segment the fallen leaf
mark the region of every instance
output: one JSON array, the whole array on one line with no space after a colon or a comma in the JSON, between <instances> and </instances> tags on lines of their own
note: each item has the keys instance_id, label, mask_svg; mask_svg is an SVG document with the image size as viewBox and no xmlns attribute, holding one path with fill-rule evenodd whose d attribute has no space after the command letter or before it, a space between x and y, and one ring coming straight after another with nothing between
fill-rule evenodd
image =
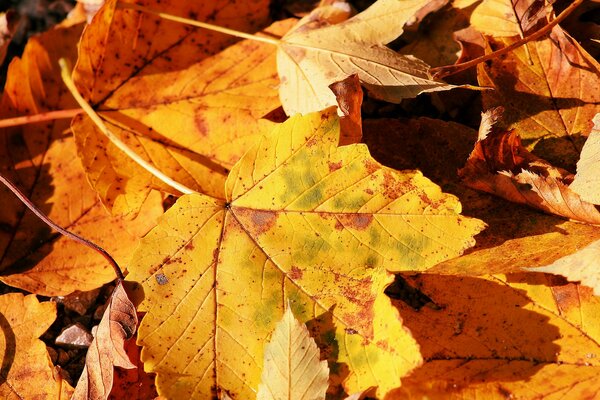
<instances>
[{"instance_id":1,"label":"fallen leaf","mask_svg":"<svg viewBox=\"0 0 600 400\"><path fill-rule=\"evenodd\" d=\"M49 302L39 302L34 294L26 296L16 293L0 295L0 352L2 363L0 370L0 397L7 399L69 399L73 390L69 384L62 380L55 379L54 370L44 343L39 338L50 326L56 318L56 308L54 304Z\"/></svg>"},{"instance_id":2,"label":"fallen leaf","mask_svg":"<svg viewBox=\"0 0 600 400\"><path fill-rule=\"evenodd\" d=\"M397 103L404 98L414 97L421 93L451 89L456 86L433 80L428 72L429 66L422 61L412 56L399 54L384 46L402 34L404 24L430 2L423 0L398 1L394 0L379 0L365 11L341 23L323 26L313 29L305 24L311 17L306 17L279 41L277 56L277 66L281 82L280 95L282 105L288 115L317 111L336 104L335 96L327 88L332 83L341 80L352 74L357 74L362 84L373 97L387 101Z\"/></svg>"},{"instance_id":3,"label":"fallen leaf","mask_svg":"<svg viewBox=\"0 0 600 400\"><path fill-rule=\"evenodd\" d=\"M120 400L126 398L130 400L137 400L158 399L154 382L155 378L154 374L149 374L144 371L143 363L140 358L141 349L136 345L135 340L138 337L134 335L134 337L126 341L124 348L129 359L136 365L136 369L125 369L117 368L114 372L114 379L112 389L109 398L111 400Z\"/></svg>"},{"instance_id":4,"label":"fallen leaf","mask_svg":"<svg viewBox=\"0 0 600 400\"><path fill-rule=\"evenodd\" d=\"M364 121L364 141L368 146L374 158L388 166L397 169L418 168L445 191L457 195L463 205L463 214L485 221L488 227L476 237L476 245L461 256L440 263L428 269L427 273L479 276L489 274L522 272L522 266L545 266L560 258L573 253L595 241L600 239L600 227L569 221L559 217L543 213L529 207L516 204L486 193L473 190L460 184L456 171L463 166L478 136L475 130L460 124L427 118L412 119L381 119Z\"/></svg>"},{"instance_id":5,"label":"fallen leaf","mask_svg":"<svg viewBox=\"0 0 600 400\"><path fill-rule=\"evenodd\" d=\"M598 256L600 253L600 240L594 242L574 253L561 258L546 266L535 268L523 268L533 272L543 272L563 276L572 282L580 282L584 285L592 288L596 296L600 296L600 266L598 263Z\"/></svg>"},{"instance_id":6,"label":"fallen leaf","mask_svg":"<svg viewBox=\"0 0 600 400\"><path fill-rule=\"evenodd\" d=\"M572 179L572 173L555 167L526 150L521 144L520 138L515 131L505 131L494 126L500 109L494 109L483 114L478 140L466 164L459 172L459 176L467 186L499 196L516 203L525 204L543 211L575 220L596 224L600 224L600 213L593 204L583 201L568 185Z\"/></svg>"},{"instance_id":7,"label":"fallen leaf","mask_svg":"<svg viewBox=\"0 0 600 400\"><path fill-rule=\"evenodd\" d=\"M289 299L302 323L310 320L309 329L330 363L332 390L343 380L345 389L352 392L376 385L380 396L399 384L399 379L419 363L419 353L389 306L383 291L392 277L384 270L423 270L444 259L458 255L472 244L472 236L484 227L479 221L458 216L461 205L416 171L399 173L374 162L363 144L338 147L339 127L334 109L290 119L252 147L230 172L226 186L227 202L196 194L184 196L165 215L159 225L147 235L135 254L128 279L142 284L144 293L140 310L147 312L140 326L138 343L144 347L142 357L147 371L156 372L158 393L168 397L205 398L220 389L242 398L254 398L263 356L263 345Z\"/></svg>"},{"instance_id":8,"label":"fallen leaf","mask_svg":"<svg viewBox=\"0 0 600 400\"><path fill-rule=\"evenodd\" d=\"M130 369L137 367L129 359L124 347L125 341L133 336L137 325L137 317L135 307L129 299L120 281L116 286L110 298L109 302L96 331L95 336L87 352L85 364L82 374L76 386L72 400L86 400L107 399L113 386L114 367Z\"/></svg>"},{"instance_id":9,"label":"fallen leaf","mask_svg":"<svg viewBox=\"0 0 600 400\"><path fill-rule=\"evenodd\" d=\"M393 302L399 309L405 323L421 346L425 363L404 380L401 388L389 394L387 399L425 398L436 399L501 399L512 398L525 399L596 398L600 390L600 384L597 379L600 368L600 328L596 316L600 309L600 301L586 288L572 284L557 283L551 275L527 273L505 276L492 276L477 278L425 275L407 278L410 284L416 287L430 298L435 307L425 306L417 310L398 300Z\"/></svg>"},{"instance_id":10,"label":"fallen leaf","mask_svg":"<svg viewBox=\"0 0 600 400\"><path fill-rule=\"evenodd\" d=\"M600 114L597 114L592 121L594 125L592 130L583 147L580 158L577 164L577 172L569 188L579 195L585 201L595 204L600 204Z\"/></svg>"},{"instance_id":11,"label":"fallen leaf","mask_svg":"<svg viewBox=\"0 0 600 400\"><path fill-rule=\"evenodd\" d=\"M112 254L121 265L125 265L138 241L155 223L156 219L163 211L160 196L153 196L145 205L138 218L133 221L110 217L86 181L85 174L76 155L75 145L66 120L54 120L0 130L0 169L4 175L17 185L39 208L58 224L99 244ZM114 279L114 271L103 257L75 242L52 231L35 216L7 189L2 187L0 191L2 202L0 209L0 280L8 285L46 296L65 295L77 290L90 290ZM30 39L21 58L14 58L11 63L0 109L1 116L29 115L47 111L73 108L77 105L61 82L57 61L59 57L75 58L75 45L83 27L79 25L68 28L56 28Z\"/></svg>"},{"instance_id":12,"label":"fallen leaf","mask_svg":"<svg viewBox=\"0 0 600 400\"><path fill-rule=\"evenodd\" d=\"M259 118L279 106L274 46L251 41L242 41L222 51L233 40L226 36L164 20L151 14L118 8L115 1L109 1L84 32L79 47L79 57L73 76L80 91L95 107L110 129L137 153L173 179L193 189L215 197L224 197L223 186L228 171L257 137L272 127L273 123ZM135 213L152 189L179 195L131 160L107 140L87 117L82 116L73 122L79 153L91 183L105 204L115 214ZM147 1L146 7L249 31L265 23L268 12L267 2L220 0L204 4L172 1ZM267 32L282 35L291 25L291 21L275 23Z\"/></svg>"},{"instance_id":13,"label":"fallen leaf","mask_svg":"<svg viewBox=\"0 0 600 400\"><path fill-rule=\"evenodd\" d=\"M282 318L277 324L269 343L265 346L263 368L261 378L261 382L258 387L257 400L281 400L286 399L309 400L324 400L328 385L329 368L326 361L320 361L318 348L305 325L295 319L290 307L288 306Z\"/></svg>"},{"instance_id":14,"label":"fallen leaf","mask_svg":"<svg viewBox=\"0 0 600 400\"><path fill-rule=\"evenodd\" d=\"M573 39L559 27L555 26L549 35L518 48L502 57L478 65L478 80L480 85L495 88L482 94L484 109L503 106L506 110L503 126L508 129L515 128L526 142L527 148L555 165L571 170L577 161L584 137L590 133L589 121L600 111L600 92L586 88L600 87L600 65ZM484 13L480 7L474 11L471 21L475 28L496 35L488 38L489 44L487 52L509 45L519 38L514 26L520 27L526 32L529 26L522 22L528 18L523 14L536 0L508 1L488 0L479 6L485 8L486 4L502 5L502 11L516 3L517 14L500 11L496 14L487 14L495 23L482 19ZM536 17L532 20L536 31L539 23L546 24L546 10L542 8L541 12L528 12ZM502 26L502 19L512 26L512 37L500 36L494 31Z\"/></svg>"},{"instance_id":15,"label":"fallen leaf","mask_svg":"<svg viewBox=\"0 0 600 400\"><path fill-rule=\"evenodd\" d=\"M342 116L340 120L340 138L339 145L343 145L356 143L360 143L362 136L362 124L361 107L363 98L363 94L358 75L352 75L347 78L339 82L335 82L329 86L335 95Z\"/></svg>"}]
</instances>

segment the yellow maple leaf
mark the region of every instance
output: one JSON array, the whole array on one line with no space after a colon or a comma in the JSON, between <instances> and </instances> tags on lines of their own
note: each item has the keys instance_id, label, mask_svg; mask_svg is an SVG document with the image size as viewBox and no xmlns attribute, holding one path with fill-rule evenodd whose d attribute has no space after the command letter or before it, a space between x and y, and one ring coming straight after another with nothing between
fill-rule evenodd
<instances>
[{"instance_id":1,"label":"yellow maple leaf","mask_svg":"<svg viewBox=\"0 0 600 400\"><path fill-rule=\"evenodd\" d=\"M264 361L261 382L258 388L257 399L262 400L282 400L286 399L305 400L324 400L328 385L329 368L326 361L319 361L319 350L315 342L311 337L306 326L295 319L290 307L288 305L282 319L278 322L270 340L264 350Z\"/></svg>"},{"instance_id":2,"label":"yellow maple leaf","mask_svg":"<svg viewBox=\"0 0 600 400\"><path fill-rule=\"evenodd\" d=\"M381 395L400 384L399 379L420 363L419 351L382 292L393 277L385 270L424 270L440 261L457 255L474 243L472 237L484 227L480 221L459 216L460 204L416 171L397 172L374 161L363 143L339 147L339 122L333 108L320 113L293 117L261 140L234 166L226 182L226 202L197 194L182 196L144 240L135 254L128 279L141 283L145 294L140 309L147 312L139 328L138 341L143 347L142 358L148 371L156 372L158 394L173 398L207 398L216 387L243 398L253 398L259 381L265 342L289 299L300 321L309 321L311 332L329 361L334 389L342 380L350 393L377 385Z\"/></svg>"},{"instance_id":3,"label":"yellow maple leaf","mask_svg":"<svg viewBox=\"0 0 600 400\"><path fill-rule=\"evenodd\" d=\"M0 391L0 397L7 399L69 399L73 390L67 382L59 378L55 373L45 345L39 338L50 326L56 318L56 309L55 304L48 302L39 302L35 295L25 296L21 294L12 293L0 296L0 324L2 328L0 336L0 357L2 361Z\"/></svg>"}]
</instances>

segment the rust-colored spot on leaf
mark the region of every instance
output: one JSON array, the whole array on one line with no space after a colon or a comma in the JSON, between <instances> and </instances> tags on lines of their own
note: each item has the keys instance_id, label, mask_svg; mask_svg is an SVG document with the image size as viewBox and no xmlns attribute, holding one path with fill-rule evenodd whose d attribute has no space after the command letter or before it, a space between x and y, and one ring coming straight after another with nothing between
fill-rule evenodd
<instances>
[{"instance_id":1,"label":"rust-colored spot on leaf","mask_svg":"<svg viewBox=\"0 0 600 400\"><path fill-rule=\"evenodd\" d=\"M297 280L302 279L303 275L303 271L299 268L296 266L292 266L290 273L288 274L289 278L293 280Z\"/></svg>"},{"instance_id":2,"label":"rust-colored spot on leaf","mask_svg":"<svg viewBox=\"0 0 600 400\"><path fill-rule=\"evenodd\" d=\"M340 161L335 163L333 162L328 162L329 172L333 172L341 168L342 166L342 161Z\"/></svg>"},{"instance_id":3,"label":"rust-colored spot on leaf","mask_svg":"<svg viewBox=\"0 0 600 400\"><path fill-rule=\"evenodd\" d=\"M351 228L359 230L363 230L369 227L373 219L373 214L364 214L356 213L358 214L340 215L338 218L338 222L343 226L341 227ZM336 228L338 227L336 223Z\"/></svg>"}]
</instances>

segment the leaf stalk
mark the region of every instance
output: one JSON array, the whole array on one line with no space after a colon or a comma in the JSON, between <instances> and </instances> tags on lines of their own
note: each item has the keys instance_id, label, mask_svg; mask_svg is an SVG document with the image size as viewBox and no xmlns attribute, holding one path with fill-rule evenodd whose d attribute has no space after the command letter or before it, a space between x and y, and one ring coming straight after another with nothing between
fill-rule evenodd
<instances>
[{"instance_id":1,"label":"leaf stalk","mask_svg":"<svg viewBox=\"0 0 600 400\"><path fill-rule=\"evenodd\" d=\"M62 58L59 61L63 81L77 102L85 112L107 138L117 147L140 166L169 186L184 194L196 193L195 191L169 177L148 162L142 158L123 142L121 141L119 137L109 130L104 122L91 106L81 95L76 88L71 76L71 72L66 59Z\"/></svg>"}]
</instances>

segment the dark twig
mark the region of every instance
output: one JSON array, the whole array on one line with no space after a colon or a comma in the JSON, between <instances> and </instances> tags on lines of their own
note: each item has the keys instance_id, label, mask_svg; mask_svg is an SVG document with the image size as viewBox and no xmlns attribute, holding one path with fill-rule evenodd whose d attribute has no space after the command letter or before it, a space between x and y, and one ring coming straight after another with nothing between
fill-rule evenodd
<instances>
[{"instance_id":1,"label":"dark twig","mask_svg":"<svg viewBox=\"0 0 600 400\"><path fill-rule=\"evenodd\" d=\"M531 41L533 41L549 33L552 29L555 26L563 20L577 8L584 0L575 0L552 21L539 30L524 38L506 47L488 54L463 63L432 68L431 67L430 72L434 78L440 79L447 76L455 74L459 72L477 65L488 60L496 58L513 50Z\"/></svg>"}]
</instances>

